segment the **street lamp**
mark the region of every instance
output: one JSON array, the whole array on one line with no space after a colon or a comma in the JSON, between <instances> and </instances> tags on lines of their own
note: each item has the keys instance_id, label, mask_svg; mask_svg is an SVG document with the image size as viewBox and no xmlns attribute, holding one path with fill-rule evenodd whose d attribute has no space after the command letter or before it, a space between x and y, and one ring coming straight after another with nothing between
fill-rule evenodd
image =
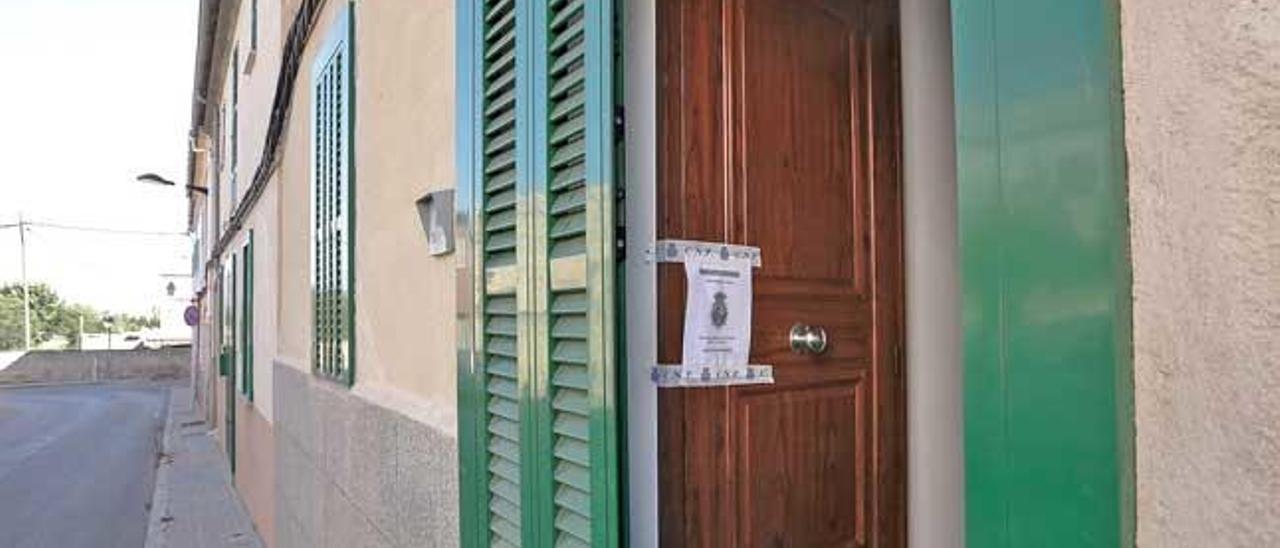
<instances>
[{"instance_id":1,"label":"street lamp","mask_svg":"<svg viewBox=\"0 0 1280 548\"><path fill-rule=\"evenodd\" d=\"M137 181L168 186L178 186L178 184L172 181L154 173L145 173L136 177ZM207 195L208 189L188 184L183 186L189 191Z\"/></svg>"}]
</instances>

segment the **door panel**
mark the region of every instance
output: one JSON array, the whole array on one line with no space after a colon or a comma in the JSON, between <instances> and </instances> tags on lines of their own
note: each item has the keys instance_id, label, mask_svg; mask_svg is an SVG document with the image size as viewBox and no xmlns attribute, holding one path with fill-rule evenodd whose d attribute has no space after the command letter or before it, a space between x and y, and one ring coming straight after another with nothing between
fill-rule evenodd
<instances>
[{"instance_id":1,"label":"door panel","mask_svg":"<svg viewBox=\"0 0 1280 548\"><path fill-rule=\"evenodd\" d=\"M733 242L760 247L763 265L756 272L751 361L774 366L776 385L665 390L660 395L660 490L663 545L672 546L896 546L905 543L905 442L903 381L900 368L901 253L896 4L889 0L689 0L659 6L659 237ZM659 358L667 364L679 361L684 283L681 267L663 264L659 272ZM829 336L828 350L820 355L792 353L788 331L797 323L823 327Z\"/></svg>"}]
</instances>

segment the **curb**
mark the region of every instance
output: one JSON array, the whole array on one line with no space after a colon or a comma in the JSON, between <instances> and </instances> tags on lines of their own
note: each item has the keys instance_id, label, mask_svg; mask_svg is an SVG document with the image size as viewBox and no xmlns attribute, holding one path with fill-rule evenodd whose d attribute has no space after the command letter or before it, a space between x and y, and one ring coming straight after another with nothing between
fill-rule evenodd
<instances>
[{"instance_id":1,"label":"curb","mask_svg":"<svg viewBox=\"0 0 1280 548\"><path fill-rule=\"evenodd\" d=\"M170 387L164 430L162 436L160 452L157 456L155 481L150 505L145 548L158 548L168 545L168 536L167 518L171 519L169 512L169 501L171 477L173 441L176 429L174 408L178 397L179 388Z\"/></svg>"}]
</instances>

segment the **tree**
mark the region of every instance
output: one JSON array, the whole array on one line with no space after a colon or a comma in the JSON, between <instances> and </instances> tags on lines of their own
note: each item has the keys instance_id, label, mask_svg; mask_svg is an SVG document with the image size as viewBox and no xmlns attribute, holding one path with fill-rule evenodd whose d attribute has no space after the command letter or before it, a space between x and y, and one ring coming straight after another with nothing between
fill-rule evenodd
<instances>
[{"instance_id":1,"label":"tree","mask_svg":"<svg viewBox=\"0 0 1280 548\"><path fill-rule=\"evenodd\" d=\"M45 284L32 284L30 288L32 335L32 345L39 345L58 337L64 338L71 347L79 347L80 321L84 322L84 332L99 333L108 331L105 320L109 317L113 323L111 331L116 333L136 331L159 326L159 317L104 313L86 305L65 302L52 288ZM24 344L24 321L23 288L19 283L0 287L0 350L22 349Z\"/></svg>"}]
</instances>

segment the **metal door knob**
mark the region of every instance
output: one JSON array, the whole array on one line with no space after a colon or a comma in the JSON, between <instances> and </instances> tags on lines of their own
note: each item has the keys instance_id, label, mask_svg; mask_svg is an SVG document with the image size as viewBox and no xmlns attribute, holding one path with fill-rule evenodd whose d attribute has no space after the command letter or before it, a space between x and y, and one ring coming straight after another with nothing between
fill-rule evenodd
<instances>
[{"instance_id":1,"label":"metal door knob","mask_svg":"<svg viewBox=\"0 0 1280 548\"><path fill-rule=\"evenodd\" d=\"M826 351L828 344L827 334L824 328L798 323L791 327L789 338L791 348L794 353L820 355Z\"/></svg>"}]
</instances>

